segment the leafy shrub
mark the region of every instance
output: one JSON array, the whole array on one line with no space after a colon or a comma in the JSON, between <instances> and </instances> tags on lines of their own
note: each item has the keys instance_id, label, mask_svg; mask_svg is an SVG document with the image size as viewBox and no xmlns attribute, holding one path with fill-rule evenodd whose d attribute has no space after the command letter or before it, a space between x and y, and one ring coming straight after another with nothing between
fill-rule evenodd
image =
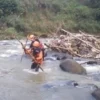
<instances>
[{"instance_id":1,"label":"leafy shrub","mask_svg":"<svg viewBox=\"0 0 100 100\"><path fill-rule=\"evenodd\" d=\"M11 14L19 12L18 11L18 6L16 2L16 0L0 0L0 10L1 14L0 12L1 16L11 15L9 14Z\"/></svg>"}]
</instances>

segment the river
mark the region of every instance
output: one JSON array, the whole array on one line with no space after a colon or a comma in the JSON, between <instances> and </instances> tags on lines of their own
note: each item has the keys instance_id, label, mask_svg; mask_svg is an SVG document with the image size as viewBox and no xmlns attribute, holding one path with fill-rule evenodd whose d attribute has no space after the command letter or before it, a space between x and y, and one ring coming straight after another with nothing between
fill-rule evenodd
<instances>
[{"instance_id":1,"label":"river","mask_svg":"<svg viewBox=\"0 0 100 100\"><path fill-rule=\"evenodd\" d=\"M31 65L31 59L24 55L22 61L21 60L21 56L22 58L23 51L19 42L15 40L2 40L4 41L0 41L0 100L96 100L91 96L91 92L94 90L94 86L91 84L94 84L98 86L100 86L100 81L99 76L100 78L99 72L97 73L90 73L86 76L79 75L67 73L62 71L59 67L59 65L60 61L56 60L52 61L53 60L45 60L42 66L43 66L44 69L48 71L44 72L40 72L40 73L36 75L25 72L24 69L29 69ZM75 82L79 84L80 85L76 87L72 84ZM99 68L99 65L95 65L91 66L87 65L83 65L86 67L89 66L89 67L98 66ZM24 39L23 42L25 43Z\"/></svg>"}]
</instances>

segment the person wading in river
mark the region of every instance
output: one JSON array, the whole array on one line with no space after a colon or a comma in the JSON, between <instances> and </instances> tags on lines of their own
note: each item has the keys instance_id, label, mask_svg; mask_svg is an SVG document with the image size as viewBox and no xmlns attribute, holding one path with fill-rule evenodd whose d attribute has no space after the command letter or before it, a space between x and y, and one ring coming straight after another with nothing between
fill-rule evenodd
<instances>
[{"instance_id":1,"label":"person wading in river","mask_svg":"<svg viewBox=\"0 0 100 100\"><path fill-rule=\"evenodd\" d=\"M39 68L43 71L43 68L42 70L41 65L43 61L43 51L40 47L40 43L37 41L33 41L35 42L32 42L31 46L33 46L29 49L27 49L26 48L25 53L30 55L31 53L33 57L32 56L33 60L32 58L33 62L31 66L31 69L35 69L36 72L37 70L38 72Z\"/></svg>"},{"instance_id":2,"label":"person wading in river","mask_svg":"<svg viewBox=\"0 0 100 100\"><path fill-rule=\"evenodd\" d=\"M36 39L36 35L35 37L32 33L31 35L27 36L27 39L31 41L30 48L33 48L33 43L36 41L40 43L39 47L43 52L43 60L44 58L44 54L45 56L44 52L45 50L43 45L37 37Z\"/></svg>"}]
</instances>

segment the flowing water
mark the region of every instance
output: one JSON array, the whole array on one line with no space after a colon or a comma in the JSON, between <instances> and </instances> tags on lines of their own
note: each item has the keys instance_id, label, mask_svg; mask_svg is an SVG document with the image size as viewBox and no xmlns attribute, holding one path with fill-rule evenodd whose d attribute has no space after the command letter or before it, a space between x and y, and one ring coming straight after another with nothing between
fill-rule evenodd
<instances>
[{"instance_id":1,"label":"flowing water","mask_svg":"<svg viewBox=\"0 0 100 100\"><path fill-rule=\"evenodd\" d=\"M23 54L23 51L21 46L19 42L15 40L2 40L4 41L0 41L0 100L95 100L91 95L91 93L94 89L95 88L93 84L100 86L99 72L95 73L89 73L89 75L87 76L77 75L64 72L59 68L59 65L60 61L54 60L48 60L44 61L43 65L42 65L45 70L45 72L41 72L38 74L37 75L29 73L22 71L25 69L30 69L31 64L32 62L30 58L24 55L21 62L21 58ZM76 87L72 84L76 82L80 85ZM84 67L94 67L92 66L84 65L86 66ZM99 67L99 65L96 65L96 67ZM23 42L25 43L24 39Z\"/></svg>"}]
</instances>

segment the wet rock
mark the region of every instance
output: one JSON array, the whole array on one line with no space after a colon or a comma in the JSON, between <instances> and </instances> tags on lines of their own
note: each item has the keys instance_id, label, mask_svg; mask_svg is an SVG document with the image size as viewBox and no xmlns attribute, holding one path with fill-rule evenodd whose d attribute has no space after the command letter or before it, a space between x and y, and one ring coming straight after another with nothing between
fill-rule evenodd
<instances>
[{"instance_id":1,"label":"wet rock","mask_svg":"<svg viewBox=\"0 0 100 100\"><path fill-rule=\"evenodd\" d=\"M54 52L56 51L45 50L46 56L44 57L48 57L46 59L50 58L51 60L55 59L54 60L56 59L57 60L59 60L72 59L74 58L70 55L65 53ZM52 57L53 59L51 59Z\"/></svg>"},{"instance_id":2,"label":"wet rock","mask_svg":"<svg viewBox=\"0 0 100 100\"><path fill-rule=\"evenodd\" d=\"M77 82L72 80L72 81L67 82L67 85L76 87L77 86L79 85Z\"/></svg>"},{"instance_id":3,"label":"wet rock","mask_svg":"<svg viewBox=\"0 0 100 100\"><path fill-rule=\"evenodd\" d=\"M88 61L87 64L97 64L97 61Z\"/></svg>"},{"instance_id":4,"label":"wet rock","mask_svg":"<svg viewBox=\"0 0 100 100\"><path fill-rule=\"evenodd\" d=\"M56 57L57 60L62 60L69 59L73 59L73 57L71 55L63 53L57 53L59 54L54 54L53 57Z\"/></svg>"},{"instance_id":5,"label":"wet rock","mask_svg":"<svg viewBox=\"0 0 100 100\"><path fill-rule=\"evenodd\" d=\"M100 88L96 89L92 94L92 96L96 98L96 100L100 100Z\"/></svg>"},{"instance_id":6,"label":"wet rock","mask_svg":"<svg viewBox=\"0 0 100 100\"><path fill-rule=\"evenodd\" d=\"M63 60L68 59L72 59L74 58L70 55L66 53L63 53L55 52L52 56L56 58L58 60Z\"/></svg>"},{"instance_id":7,"label":"wet rock","mask_svg":"<svg viewBox=\"0 0 100 100\"><path fill-rule=\"evenodd\" d=\"M95 60L93 60L89 59L91 60L87 59L87 61L85 63L92 65L95 64L96 65L100 65L100 60L99 59ZM82 60L81 58L80 60Z\"/></svg>"},{"instance_id":8,"label":"wet rock","mask_svg":"<svg viewBox=\"0 0 100 100\"><path fill-rule=\"evenodd\" d=\"M56 80L58 81L49 82L43 85L42 87L46 89L56 88L61 87L62 87L66 86L72 88L70 87L75 87L79 85L76 81L70 80L65 80L67 81L63 80Z\"/></svg>"},{"instance_id":9,"label":"wet rock","mask_svg":"<svg viewBox=\"0 0 100 100\"><path fill-rule=\"evenodd\" d=\"M60 63L60 67L63 71L77 74L86 74L86 70L79 64L73 60L69 59L66 59L68 60L65 60Z\"/></svg>"}]
</instances>

